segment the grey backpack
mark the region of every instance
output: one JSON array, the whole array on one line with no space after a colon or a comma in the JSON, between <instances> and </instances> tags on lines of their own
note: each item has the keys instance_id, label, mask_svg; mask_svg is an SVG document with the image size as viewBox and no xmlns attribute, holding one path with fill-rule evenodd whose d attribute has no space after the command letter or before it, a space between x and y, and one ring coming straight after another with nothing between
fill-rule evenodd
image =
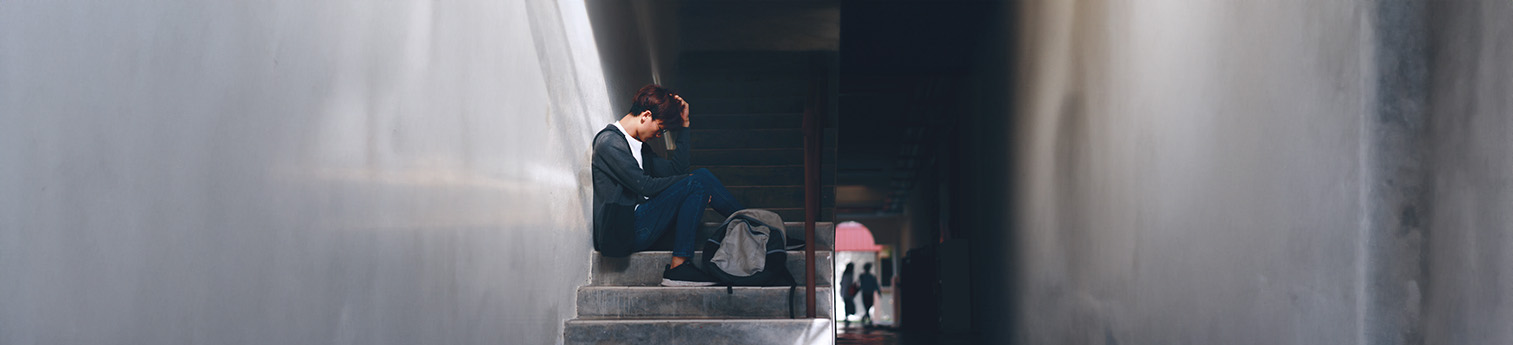
<instances>
[{"instance_id":1,"label":"grey backpack","mask_svg":"<svg viewBox=\"0 0 1513 345\"><path fill-rule=\"evenodd\" d=\"M782 219L777 214L767 210L755 209L744 209L734 213L725 220L704 245L702 263L705 271L719 279L727 285L742 286L794 286L795 282L787 267L787 238Z\"/></svg>"}]
</instances>

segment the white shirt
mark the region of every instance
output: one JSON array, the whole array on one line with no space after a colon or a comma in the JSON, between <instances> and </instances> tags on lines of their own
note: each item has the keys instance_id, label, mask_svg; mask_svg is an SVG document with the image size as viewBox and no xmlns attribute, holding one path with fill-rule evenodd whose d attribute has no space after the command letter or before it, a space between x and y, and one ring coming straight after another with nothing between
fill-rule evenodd
<instances>
[{"instance_id":1,"label":"white shirt","mask_svg":"<svg viewBox=\"0 0 1513 345\"><path fill-rule=\"evenodd\" d=\"M628 131L617 121L611 123L621 131L630 148L630 150L639 167L645 169L642 157L641 151L643 143L641 141L633 139L628 133Z\"/></svg>"},{"instance_id":2,"label":"white shirt","mask_svg":"<svg viewBox=\"0 0 1513 345\"><path fill-rule=\"evenodd\" d=\"M641 141L633 139L628 133L628 131L621 125L619 121L616 121L612 123L616 128L622 132L630 148L630 150L639 167L645 169L642 157L641 151L643 143ZM641 195L640 199L643 201L649 199ZM639 203L633 207L638 210L640 203Z\"/></svg>"}]
</instances>

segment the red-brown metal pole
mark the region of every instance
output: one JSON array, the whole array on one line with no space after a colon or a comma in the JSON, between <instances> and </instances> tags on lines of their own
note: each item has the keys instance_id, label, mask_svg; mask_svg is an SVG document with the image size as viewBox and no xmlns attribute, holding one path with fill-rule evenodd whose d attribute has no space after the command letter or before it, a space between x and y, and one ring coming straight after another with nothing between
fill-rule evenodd
<instances>
[{"instance_id":1,"label":"red-brown metal pole","mask_svg":"<svg viewBox=\"0 0 1513 345\"><path fill-rule=\"evenodd\" d=\"M823 128L819 114L823 108L823 100L828 89L825 85L823 63L820 56L816 56L811 72L811 87L804 114L804 142L805 154L804 158L805 180L805 295L807 318L816 318L816 276L815 272L816 222L820 214L820 171Z\"/></svg>"}]
</instances>

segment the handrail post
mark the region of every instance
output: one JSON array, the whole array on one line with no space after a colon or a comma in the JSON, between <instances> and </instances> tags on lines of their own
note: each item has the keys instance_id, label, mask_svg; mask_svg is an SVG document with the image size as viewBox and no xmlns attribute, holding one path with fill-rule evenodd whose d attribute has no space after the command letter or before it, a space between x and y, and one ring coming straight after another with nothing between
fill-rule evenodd
<instances>
[{"instance_id":1,"label":"handrail post","mask_svg":"<svg viewBox=\"0 0 1513 345\"><path fill-rule=\"evenodd\" d=\"M805 106L803 127L804 131L805 211L805 284L806 318L816 318L816 263L815 259L816 235L816 221L820 214L820 172L823 126L819 115L824 106L824 99L828 90L825 79L824 61L822 56L816 55L812 64L809 98Z\"/></svg>"}]
</instances>

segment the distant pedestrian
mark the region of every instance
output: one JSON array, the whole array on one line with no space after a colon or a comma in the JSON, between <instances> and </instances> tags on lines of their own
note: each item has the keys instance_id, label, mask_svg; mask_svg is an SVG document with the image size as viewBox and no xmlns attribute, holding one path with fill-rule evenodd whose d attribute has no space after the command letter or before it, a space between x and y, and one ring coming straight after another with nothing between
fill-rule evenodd
<instances>
[{"instance_id":1,"label":"distant pedestrian","mask_svg":"<svg viewBox=\"0 0 1513 345\"><path fill-rule=\"evenodd\" d=\"M860 284L860 291L862 296L863 306L863 315L861 319L863 326L871 326L873 320L871 319L870 312L875 300L875 296L880 295L880 287L877 278L869 272L872 267L872 263L866 263L863 267L863 273L859 276Z\"/></svg>"},{"instance_id":2,"label":"distant pedestrian","mask_svg":"<svg viewBox=\"0 0 1513 345\"><path fill-rule=\"evenodd\" d=\"M842 274L840 286L843 288L843 300L845 315L843 319L845 327L849 327L849 317L855 314L856 309L854 299L859 290L859 286L853 281L854 267L854 263L847 263Z\"/></svg>"}]
</instances>

